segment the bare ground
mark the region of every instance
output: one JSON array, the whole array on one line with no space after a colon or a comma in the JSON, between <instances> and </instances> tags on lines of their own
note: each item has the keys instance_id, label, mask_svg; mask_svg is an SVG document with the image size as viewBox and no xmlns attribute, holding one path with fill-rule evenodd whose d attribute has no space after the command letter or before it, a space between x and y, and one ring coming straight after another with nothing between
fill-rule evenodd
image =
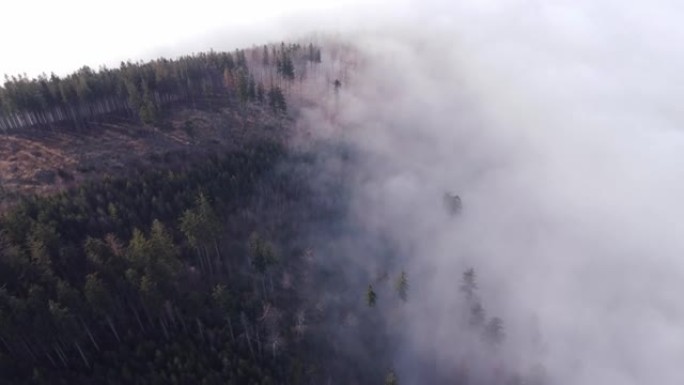
<instances>
[{"instance_id":1,"label":"bare ground","mask_svg":"<svg viewBox=\"0 0 684 385\"><path fill-rule=\"evenodd\" d=\"M134 171L143 168L176 168L188 161L197 160L214 153L238 149L247 142L265 137L284 138L286 132L281 128L287 123L284 119L275 117L264 109L253 106L245 109L227 108L211 111L180 108L170 112L159 128L125 121L113 123L94 123L86 130L77 131L67 128L25 130L19 133L0 134L0 208L6 207L26 195L47 195L73 187L85 181L97 179L106 176L125 176Z\"/></svg>"}]
</instances>

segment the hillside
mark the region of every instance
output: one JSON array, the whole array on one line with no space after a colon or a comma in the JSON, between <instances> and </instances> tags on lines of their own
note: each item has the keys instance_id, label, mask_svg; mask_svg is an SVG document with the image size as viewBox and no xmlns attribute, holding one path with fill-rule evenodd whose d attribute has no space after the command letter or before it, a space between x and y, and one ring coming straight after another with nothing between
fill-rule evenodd
<instances>
[{"instance_id":1,"label":"hillside","mask_svg":"<svg viewBox=\"0 0 684 385\"><path fill-rule=\"evenodd\" d=\"M0 183L2 187L1 204L6 205L17 201L21 196L34 195L44 196L75 187L86 181L93 181L105 176L120 177L126 176L139 169L162 168L177 169L185 163L199 160L220 152L233 151L252 141L267 137L283 139L288 131L283 126L288 124L285 118L272 113L268 109L257 106L236 107L232 106L201 110L179 106L168 112L160 126L145 125L124 119L92 124L88 131L76 130L66 127L51 130L31 128L4 134L0 143Z\"/></svg>"},{"instance_id":2,"label":"hillside","mask_svg":"<svg viewBox=\"0 0 684 385\"><path fill-rule=\"evenodd\" d=\"M105 175L124 176L133 169L151 167L173 167L185 161L208 155L218 150L236 149L247 141L264 135L282 139L285 131L277 129L283 125L286 109L285 92L290 95L296 67L301 81L305 80L306 69L320 64L320 49L312 45L280 44L230 52L209 52L172 59L161 58L150 62L122 62L119 68L94 70L84 67L67 76L43 75L32 80L23 76L7 78L0 90L0 134L4 138L0 147L0 205L6 205L25 195L53 193Z\"/></svg>"},{"instance_id":3,"label":"hillside","mask_svg":"<svg viewBox=\"0 0 684 385\"><path fill-rule=\"evenodd\" d=\"M412 302L414 287L420 287L406 268L407 252L379 226L370 226L358 212L358 187L369 180L365 147L345 138L346 131L366 128L361 124L349 125L340 107L362 63L360 53L348 45L333 41L323 48L308 44L273 44L228 53L216 52L145 63L123 63L119 69L81 70L66 77L13 78L0 88L2 141L0 148L3 210L0 229L0 381L15 384L398 384L397 361L412 360L422 370L413 374L433 384L475 378L517 381L521 379L496 358L504 340L503 319L488 314L478 292L479 279L473 269L464 269L460 281L455 331L463 332L465 356L435 372L436 358L421 357L420 352L402 350ZM445 223L454 223L462 211L460 197L440 192L434 200ZM481 352L494 358L473 361Z\"/></svg>"}]
</instances>

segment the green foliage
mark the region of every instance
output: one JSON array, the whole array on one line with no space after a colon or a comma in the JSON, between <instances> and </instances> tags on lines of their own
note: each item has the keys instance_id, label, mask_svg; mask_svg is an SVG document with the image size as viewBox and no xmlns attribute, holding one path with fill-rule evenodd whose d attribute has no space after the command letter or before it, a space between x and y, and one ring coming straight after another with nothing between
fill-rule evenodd
<instances>
[{"instance_id":1,"label":"green foliage","mask_svg":"<svg viewBox=\"0 0 684 385\"><path fill-rule=\"evenodd\" d=\"M73 128L84 129L90 128L92 122L113 119L129 118L153 125L160 124L165 109L177 103L196 105L200 101L223 100L236 96L243 102L261 100L258 84L266 79L255 79L249 68L255 64L266 67L274 66L279 77L289 81L295 78L295 61L308 60L313 63L320 63L320 49L311 45L305 53L298 44L283 45L278 49L274 46L271 54L267 46L251 48L252 64L247 58L245 49L232 52L210 52L184 56L173 60L162 58L147 62L122 62L118 68L102 68L97 71L84 67L68 76L44 75L31 79L24 75L8 77L0 88L0 130L19 129L30 127L52 127L56 125L67 125ZM261 63L253 63L258 54L262 49ZM285 110L284 103L278 100L277 110Z\"/></svg>"},{"instance_id":2,"label":"green foliage","mask_svg":"<svg viewBox=\"0 0 684 385\"><path fill-rule=\"evenodd\" d=\"M128 383L164 383L176 381L184 383L258 383L274 377L277 370L286 364L286 356L252 355L240 333L255 333L261 296L248 285L250 276L235 276L229 287L216 281L227 281L228 275L215 264L211 272L198 275L184 239L174 225L178 217L192 218L193 226L186 230L188 242L202 247L210 242L218 248L225 218L240 207L248 207L255 185L284 155L280 146L270 142L261 142L220 159L215 157L180 172L145 172L128 179L104 179L52 197L27 199L0 219L0 272L6 279L0 291L0 382L27 383L30 379L52 383ZM247 330L234 321L241 312L247 314ZM248 233L234 232L233 236L247 241ZM266 257L271 244L258 247ZM237 258L232 264L241 268Z\"/></svg>"},{"instance_id":3,"label":"green foliage","mask_svg":"<svg viewBox=\"0 0 684 385\"><path fill-rule=\"evenodd\" d=\"M280 76L287 80L294 80L295 76L294 65L291 57L289 53L285 50L281 50L281 55L277 59L277 71Z\"/></svg>"},{"instance_id":4,"label":"green foliage","mask_svg":"<svg viewBox=\"0 0 684 385\"><path fill-rule=\"evenodd\" d=\"M205 194L199 193L197 197L193 208L185 210L180 220L180 228L186 237L189 243L194 247L199 247L213 241L221 231L221 223L213 208L209 202Z\"/></svg>"},{"instance_id":5,"label":"green foliage","mask_svg":"<svg viewBox=\"0 0 684 385\"><path fill-rule=\"evenodd\" d=\"M265 274L269 267L277 263L277 258L273 249L273 246L267 241L262 238L258 233L254 232L250 237L248 246L251 260L251 263L255 270L261 274Z\"/></svg>"}]
</instances>

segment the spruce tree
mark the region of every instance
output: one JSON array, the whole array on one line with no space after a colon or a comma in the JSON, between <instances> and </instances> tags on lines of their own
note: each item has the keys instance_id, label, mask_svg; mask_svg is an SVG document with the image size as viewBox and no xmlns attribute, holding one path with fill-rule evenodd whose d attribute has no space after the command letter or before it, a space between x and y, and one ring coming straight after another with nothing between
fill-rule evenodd
<instances>
[{"instance_id":1,"label":"spruce tree","mask_svg":"<svg viewBox=\"0 0 684 385\"><path fill-rule=\"evenodd\" d=\"M377 296L373 288L372 284L369 284L367 289L366 298L367 305L370 307L375 307L376 303Z\"/></svg>"},{"instance_id":2,"label":"spruce tree","mask_svg":"<svg viewBox=\"0 0 684 385\"><path fill-rule=\"evenodd\" d=\"M402 301L406 302L408 297L407 298L408 290L408 282L406 274L404 271L402 271L396 282L396 289L399 296Z\"/></svg>"}]
</instances>

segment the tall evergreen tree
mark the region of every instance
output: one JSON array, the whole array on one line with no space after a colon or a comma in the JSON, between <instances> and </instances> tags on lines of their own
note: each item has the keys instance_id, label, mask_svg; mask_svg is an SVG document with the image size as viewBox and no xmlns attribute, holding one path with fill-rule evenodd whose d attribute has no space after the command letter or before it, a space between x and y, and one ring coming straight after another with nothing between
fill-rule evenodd
<instances>
[{"instance_id":1,"label":"tall evergreen tree","mask_svg":"<svg viewBox=\"0 0 684 385\"><path fill-rule=\"evenodd\" d=\"M396 290L398 294L398 295L402 301L406 302L408 298L408 282L407 277L405 271L402 271L396 282Z\"/></svg>"},{"instance_id":2,"label":"tall evergreen tree","mask_svg":"<svg viewBox=\"0 0 684 385\"><path fill-rule=\"evenodd\" d=\"M376 305L377 295L374 290L372 284L369 284L367 289L366 296L366 302L369 307L373 307Z\"/></svg>"}]
</instances>

